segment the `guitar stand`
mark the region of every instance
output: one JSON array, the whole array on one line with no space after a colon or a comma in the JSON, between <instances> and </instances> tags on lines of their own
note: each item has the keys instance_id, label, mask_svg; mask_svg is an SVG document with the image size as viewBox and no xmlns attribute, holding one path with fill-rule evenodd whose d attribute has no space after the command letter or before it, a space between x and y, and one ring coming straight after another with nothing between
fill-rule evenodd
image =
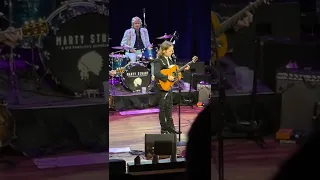
<instances>
[{"instance_id":1,"label":"guitar stand","mask_svg":"<svg viewBox=\"0 0 320 180\"><path fill-rule=\"evenodd\" d=\"M49 75L50 71L50 69L47 69L43 75L39 78L37 78L37 90L43 89L42 88L42 83L45 78Z\"/></svg>"},{"instance_id":2,"label":"guitar stand","mask_svg":"<svg viewBox=\"0 0 320 180\"><path fill-rule=\"evenodd\" d=\"M40 81L40 78L37 72L37 67L35 63L35 57L34 53L35 49L36 46L34 42L35 40L33 37L30 44L31 50L31 61L32 71L31 75L34 79L35 78L36 85L36 89L39 90L41 89L41 82L43 81ZM45 76L48 74L46 71Z\"/></svg>"},{"instance_id":3,"label":"guitar stand","mask_svg":"<svg viewBox=\"0 0 320 180\"><path fill-rule=\"evenodd\" d=\"M14 162L6 160L0 160L0 171L9 170L16 168L16 164Z\"/></svg>"},{"instance_id":4,"label":"guitar stand","mask_svg":"<svg viewBox=\"0 0 320 180\"><path fill-rule=\"evenodd\" d=\"M6 156L1 155L1 149L2 145L0 140L0 172L3 171L11 170L15 168L16 168L16 163L13 162L8 160L1 159L1 158Z\"/></svg>"},{"instance_id":5,"label":"guitar stand","mask_svg":"<svg viewBox=\"0 0 320 180\"><path fill-rule=\"evenodd\" d=\"M18 85L18 80L15 71L16 67L15 65L15 61L13 55L13 48L10 48L9 66L10 68L10 80L13 93L15 100L14 99L14 104L20 104L19 98ZM9 18L9 27L12 27L13 21L12 22L13 16L13 12L12 1L10 0L8 0L8 4Z\"/></svg>"}]
</instances>

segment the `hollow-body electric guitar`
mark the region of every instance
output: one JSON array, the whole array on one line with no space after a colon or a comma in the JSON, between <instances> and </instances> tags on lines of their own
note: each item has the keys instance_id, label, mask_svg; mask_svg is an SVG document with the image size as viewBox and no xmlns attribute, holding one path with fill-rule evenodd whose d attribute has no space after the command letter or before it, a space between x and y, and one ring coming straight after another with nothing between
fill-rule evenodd
<instances>
[{"instance_id":1,"label":"hollow-body electric guitar","mask_svg":"<svg viewBox=\"0 0 320 180\"><path fill-rule=\"evenodd\" d=\"M181 72L189 65L196 62L198 59L198 57L196 56L194 56L191 61L186 64L180 68L176 65L170 65L168 69L164 69L160 71L163 75L170 76L174 76L175 78L176 76L175 81L163 81L159 80L159 84L161 88L165 91L169 91L174 84L176 82L182 79L182 74Z\"/></svg>"},{"instance_id":2,"label":"hollow-body electric guitar","mask_svg":"<svg viewBox=\"0 0 320 180\"><path fill-rule=\"evenodd\" d=\"M217 54L219 58L225 56L225 55L228 51L228 46L227 37L225 34L225 32L234 26L237 22L245 17L245 13L248 12L252 12L256 9L261 5L265 4L269 4L272 0L257 0L244 8L240 11L225 21L221 23L219 19L216 14L212 10L211 13L211 24L212 28L211 35L211 43L213 48L212 51L214 52L211 59L211 62L214 63L217 58ZM215 44L215 39L217 42L218 46L216 49ZM216 50L217 48L217 52L215 52Z\"/></svg>"}]
</instances>

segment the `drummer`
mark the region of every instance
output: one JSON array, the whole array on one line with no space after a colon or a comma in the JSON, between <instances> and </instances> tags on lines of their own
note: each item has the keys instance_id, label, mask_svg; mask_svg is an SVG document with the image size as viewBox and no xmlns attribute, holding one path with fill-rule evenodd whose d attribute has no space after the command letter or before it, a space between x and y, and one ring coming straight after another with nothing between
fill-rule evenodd
<instances>
[{"instance_id":1,"label":"drummer","mask_svg":"<svg viewBox=\"0 0 320 180\"><path fill-rule=\"evenodd\" d=\"M136 62L137 58L137 57L142 56L142 52L141 50L145 48L152 48L152 45L149 40L149 36L148 31L146 28L142 28L141 26L142 24L142 20L138 17L133 17L131 21L131 28L126 30L123 37L121 42L121 46L129 47L131 49L126 52L126 56L130 59L130 62ZM151 68L152 74L153 76L153 68Z\"/></svg>"},{"instance_id":2,"label":"drummer","mask_svg":"<svg viewBox=\"0 0 320 180\"><path fill-rule=\"evenodd\" d=\"M137 56L141 55L141 49L148 48L152 48L152 45L149 40L149 36L148 31L146 28L142 28L141 26L142 24L142 20L138 17L133 17L131 21L132 28L126 30L123 37L121 42L121 46L123 46L131 48L126 54L129 58L131 62L136 62Z\"/></svg>"}]
</instances>

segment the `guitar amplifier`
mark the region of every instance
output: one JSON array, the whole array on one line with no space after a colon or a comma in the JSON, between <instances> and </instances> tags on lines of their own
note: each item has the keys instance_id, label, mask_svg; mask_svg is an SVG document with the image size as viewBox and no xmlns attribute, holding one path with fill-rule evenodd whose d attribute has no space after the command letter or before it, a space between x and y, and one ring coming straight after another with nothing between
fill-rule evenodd
<instances>
[{"instance_id":1,"label":"guitar amplifier","mask_svg":"<svg viewBox=\"0 0 320 180\"><path fill-rule=\"evenodd\" d=\"M314 103L319 101L320 97L320 72L302 71L283 70L277 72L276 81L277 92L282 94L281 113L281 122L280 127L283 129L293 129L297 130L310 131L313 125L312 119L313 115Z\"/></svg>"},{"instance_id":2,"label":"guitar amplifier","mask_svg":"<svg viewBox=\"0 0 320 180\"><path fill-rule=\"evenodd\" d=\"M194 75L193 73L191 77L192 81L191 79L192 83L191 81L192 88L197 89L198 89L198 84L210 84L211 82L211 74L198 73L194 73Z\"/></svg>"},{"instance_id":3,"label":"guitar amplifier","mask_svg":"<svg viewBox=\"0 0 320 180\"><path fill-rule=\"evenodd\" d=\"M210 99L211 95L211 84L199 84L201 83L197 84L197 91L199 91L198 100L198 102L206 102Z\"/></svg>"}]
</instances>

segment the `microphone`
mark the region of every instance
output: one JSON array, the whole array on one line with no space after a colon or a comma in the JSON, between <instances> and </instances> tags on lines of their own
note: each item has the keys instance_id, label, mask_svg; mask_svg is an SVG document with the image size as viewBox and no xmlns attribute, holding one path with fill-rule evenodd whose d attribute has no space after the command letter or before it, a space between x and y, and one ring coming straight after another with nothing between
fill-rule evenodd
<instances>
[{"instance_id":1,"label":"microphone","mask_svg":"<svg viewBox=\"0 0 320 180\"><path fill-rule=\"evenodd\" d=\"M177 58L175 54L172 54L171 57L174 62L175 65L177 61Z\"/></svg>"}]
</instances>

